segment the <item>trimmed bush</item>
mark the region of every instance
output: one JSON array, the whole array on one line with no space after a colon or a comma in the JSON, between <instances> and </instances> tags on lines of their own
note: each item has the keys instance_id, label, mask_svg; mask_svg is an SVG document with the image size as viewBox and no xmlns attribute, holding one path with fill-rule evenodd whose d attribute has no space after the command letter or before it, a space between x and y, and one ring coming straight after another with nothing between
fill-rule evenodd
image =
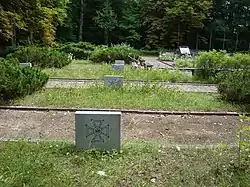
<instances>
[{"instance_id":1,"label":"trimmed bush","mask_svg":"<svg viewBox=\"0 0 250 187\"><path fill-rule=\"evenodd\" d=\"M219 82L218 87L219 93L221 94L222 98L228 101L235 102L243 103L246 104L250 104L250 70L239 70L241 71L228 72L224 72L219 74L218 78Z\"/></svg>"},{"instance_id":2,"label":"trimmed bush","mask_svg":"<svg viewBox=\"0 0 250 187\"><path fill-rule=\"evenodd\" d=\"M50 48L31 46L27 47L20 47L13 53L8 55L6 59L14 58L18 59L19 63L32 63L33 66L44 68L50 68L52 67L61 68L66 65L70 64L72 62L72 58L69 54L62 52L60 52L54 49Z\"/></svg>"},{"instance_id":3,"label":"trimmed bush","mask_svg":"<svg viewBox=\"0 0 250 187\"><path fill-rule=\"evenodd\" d=\"M139 59L139 51L133 48L128 45L124 44L119 44L121 45L114 45L110 47L104 46L98 46L92 53L89 59L95 62L113 62L116 60L124 60L126 64L127 63L130 63L132 60L129 58L132 57L136 59Z\"/></svg>"},{"instance_id":4,"label":"trimmed bush","mask_svg":"<svg viewBox=\"0 0 250 187\"><path fill-rule=\"evenodd\" d=\"M175 66L180 68L185 67L193 68L194 66L194 61L191 59L177 59L176 62Z\"/></svg>"},{"instance_id":5,"label":"trimmed bush","mask_svg":"<svg viewBox=\"0 0 250 187\"><path fill-rule=\"evenodd\" d=\"M216 77L220 70L228 70L237 69L249 69L250 67L250 55L248 54L237 53L232 56L228 56L226 55L226 51L220 51L212 50L214 51L207 52L203 52L199 53L199 54L195 60L195 66L200 69L196 74L200 79L209 80L213 82L215 82L217 78Z\"/></svg>"},{"instance_id":6,"label":"trimmed bush","mask_svg":"<svg viewBox=\"0 0 250 187\"><path fill-rule=\"evenodd\" d=\"M218 69L220 69L229 63L227 62L230 57L226 56L226 51L220 51L212 50L214 51L206 52L200 52L198 56L196 57L195 62L196 68L199 68L200 70L196 72L196 75L200 78L205 80L209 80L214 81L215 77L216 79L216 74L218 73Z\"/></svg>"},{"instance_id":7,"label":"trimmed bush","mask_svg":"<svg viewBox=\"0 0 250 187\"><path fill-rule=\"evenodd\" d=\"M62 45L58 48L56 49L59 51L66 52L64 53L72 54L74 59L81 59L85 60L88 59L91 54L91 52L95 50L95 45L92 44L87 42L80 42L78 43L67 43Z\"/></svg>"},{"instance_id":8,"label":"trimmed bush","mask_svg":"<svg viewBox=\"0 0 250 187\"><path fill-rule=\"evenodd\" d=\"M41 72L41 70L34 68L27 67L23 68L20 68L16 59L12 59L8 60L1 60L0 63L0 100L5 102L10 100L28 95L42 88L47 82L49 78L45 73Z\"/></svg>"}]
</instances>

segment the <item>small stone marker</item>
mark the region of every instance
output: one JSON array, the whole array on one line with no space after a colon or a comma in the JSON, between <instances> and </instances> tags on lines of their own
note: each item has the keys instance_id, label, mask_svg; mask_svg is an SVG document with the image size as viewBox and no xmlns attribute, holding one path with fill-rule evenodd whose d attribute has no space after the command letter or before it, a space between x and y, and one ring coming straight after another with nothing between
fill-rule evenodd
<instances>
[{"instance_id":1,"label":"small stone marker","mask_svg":"<svg viewBox=\"0 0 250 187\"><path fill-rule=\"evenodd\" d=\"M117 150L118 151L120 150L121 138L121 112L115 112L93 111L76 111L75 114L75 134L76 148L79 150L97 149L105 151Z\"/></svg>"},{"instance_id":2,"label":"small stone marker","mask_svg":"<svg viewBox=\"0 0 250 187\"><path fill-rule=\"evenodd\" d=\"M125 65L125 61L123 60L115 60L115 64L118 64Z\"/></svg>"},{"instance_id":3,"label":"small stone marker","mask_svg":"<svg viewBox=\"0 0 250 187\"><path fill-rule=\"evenodd\" d=\"M20 63L20 65L19 63L20 67L32 67L32 64L30 63Z\"/></svg>"},{"instance_id":4,"label":"small stone marker","mask_svg":"<svg viewBox=\"0 0 250 187\"><path fill-rule=\"evenodd\" d=\"M123 72L124 70L124 65L122 64L112 64L112 69L115 70Z\"/></svg>"},{"instance_id":5,"label":"small stone marker","mask_svg":"<svg viewBox=\"0 0 250 187\"><path fill-rule=\"evenodd\" d=\"M123 76L115 76L107 75L105 76L104 77L104 85L107 86L117 87L121 87L123 86L123 82L124 78Z\"/></svg>"}]
</instances>

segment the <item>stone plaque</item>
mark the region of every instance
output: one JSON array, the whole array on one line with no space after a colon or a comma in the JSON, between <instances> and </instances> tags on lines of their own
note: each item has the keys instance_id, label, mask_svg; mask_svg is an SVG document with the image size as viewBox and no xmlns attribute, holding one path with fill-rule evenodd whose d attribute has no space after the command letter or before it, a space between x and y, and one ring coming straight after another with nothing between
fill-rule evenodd
<instances>
[{"instance_id":1,"label":"stone plaque","mask_svg":"<svg viewBox=\"0 0 250 187\"><path fill-rule=\"evenodd\" d=\"M32 64L30 63L20 63L20 65L19 63L20 67L32 67Z\"/></svg>"},{"instance_id":2,"label":"stone plaque","mask_svg":"<svg viewBox=\"0 0 250 187\"><path fill-rule=\"evenodd\" d=\"M77 111L75 114L75 133L76 149L81 150L96 149L106 151L116 150L120 151L121 137L121 112L113 112L93 111Z\"/></svg>"},{"instance_id":3,"label":"stone plaque","mask_svg":"<svg viewBox=\"0 0 250 187\"><path fill-rule=\"evenodd\" d=\"M115 60L115 64L118 64L125 65L125 61L123 60Z\"/></svg>"},{"instance_id":4,"label":"stone plaque","mask_svg":"<svg viewBox=\"0 0 250 187\"><path fill-rule=\"evenodd\" d=\"M123 72L124 70L124 65L122 64L112 64L112 69L115 70Z\"/></svg>"},{"instance_id":5,"label":"stone plaque","mask_svg":"<svg viewBox=\"0 0 250 187\"><path fill-rule=\"evenodd\" d=\"M124 78L123 76L112 76L106 75L108 76L104 76L104 85L106 86L121 87L123 86L123 82Z\"/></svg>"}]
</instances>

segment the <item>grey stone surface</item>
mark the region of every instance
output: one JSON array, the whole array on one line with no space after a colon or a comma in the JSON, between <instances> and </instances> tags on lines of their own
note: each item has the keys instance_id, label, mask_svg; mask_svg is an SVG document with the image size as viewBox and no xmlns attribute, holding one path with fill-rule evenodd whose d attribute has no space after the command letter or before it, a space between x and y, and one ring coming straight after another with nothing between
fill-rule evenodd
<instances>
[{"instance_id":1,"label":"grey stone surface","mask_svg":"<svg viewBox=\"0 0 250 187\"><path fill-rule=\"evenodd\" d=\"M20 63L20 65L19 63L20 67L32 67L32 64L30 63Z\"/></svg>"},{"instance_id":2,"label":"grey stone surface","mask_svg":"<svg viewBox=\"0 0 250 187\"><path fill-rule=\"evenodd\" d=\"M115 76L107 75L105 76L104 77L104 85L106 86L121 87L123 86L124 77L122 76Z\"/></svg>"},{"instance_id":3,"label":"grey stone surface","mask_svg":"<svg viewBox=\"0 0 250 187\"><path fill-rule=\"evenodd\" d=\"M76 149L81 150L96 149L106 151L115 150L119 151L121 142L121 112L111 112L91 111L76 111L75 114L75 133Z\"/></svg>"},{"instance_id":4,"label":"grey stone surface","mask_svg":"<svg viewBox=\"0 0 250 187\"><path fill-rule=\"evenodd\" d=\"M115 60L115 64L118 64L125 65L125 61L123 60Z\"/></svg>"},{"instance_id":5,"label":"grey stone surface","mask_svg":"<svg viewBox=\"0 0 250 187\"><path fill-rule=\"evenodd\" d=\"M112 69L115 70L123 72L124 70L124 65L122 64L112 64Z\"/></svg>"}]
</instances>

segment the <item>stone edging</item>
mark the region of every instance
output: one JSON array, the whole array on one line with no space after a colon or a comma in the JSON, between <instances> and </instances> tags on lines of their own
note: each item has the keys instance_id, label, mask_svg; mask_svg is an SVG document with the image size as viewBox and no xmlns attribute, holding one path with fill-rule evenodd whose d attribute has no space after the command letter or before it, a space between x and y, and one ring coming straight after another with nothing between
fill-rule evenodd
<instances>
[{"instance_id":1,"label":"stone edging","mask_svg":"<svg viewBox=\"0 0 250 187\"><path fill-rule=\"evenodd\" d=\"M214 111L210 112L192 111L167 111L159 110L161 111L153 110L143 110L123 109L107 109L87 108L69 108L49 107L44 107L26 106L0 106L0 109L5 110L11 110L30 111L63 111L67 112L86 111L119 111L123 113L145 114L160 115L195 115L200 116L207 115L212 116L210 115L219 116L239 116L239 113L235 112L218 112ZM245 114L248 115L250 115L250 113Z\"/></svg>"}]
</instances>

